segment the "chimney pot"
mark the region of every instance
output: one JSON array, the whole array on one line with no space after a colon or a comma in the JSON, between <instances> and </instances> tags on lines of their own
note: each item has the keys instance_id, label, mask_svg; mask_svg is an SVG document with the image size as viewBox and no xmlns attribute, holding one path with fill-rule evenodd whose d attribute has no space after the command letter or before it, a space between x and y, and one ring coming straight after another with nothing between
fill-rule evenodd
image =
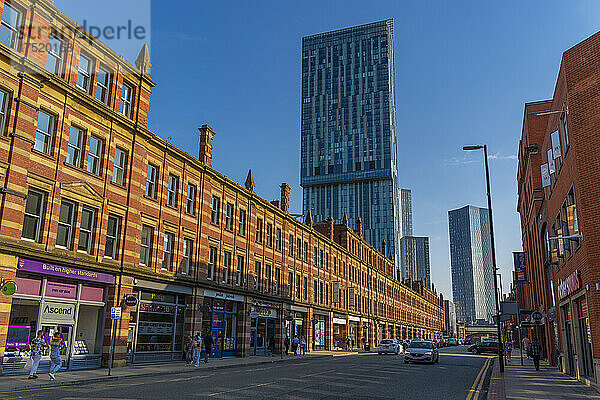
<instances>
[{"instance_id":1,"label":"chimney pot","mask_svg":"<svg viewBox=\"0 0 600 400\"><path fill-rule=\"evenodd\" d=\"M212 154L212 146L213 137L215 133L211 127L205 124L198 128L200 132L199 147L199 153L198 157L200 162L209 166L211 166Z\"/></svg>"}]
</instances>

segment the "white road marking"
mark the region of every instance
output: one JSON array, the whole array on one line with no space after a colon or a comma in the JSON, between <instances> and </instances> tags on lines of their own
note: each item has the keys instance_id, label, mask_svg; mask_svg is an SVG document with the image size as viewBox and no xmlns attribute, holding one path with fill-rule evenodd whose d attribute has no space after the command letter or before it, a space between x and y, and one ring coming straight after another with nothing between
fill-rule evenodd
<instances>
[{"instance_id":1,"label":"white road marking","mask_svg":"<svg viewBox=\"0 0 600 400\"><path fill-rule=\"evenodd\" d=\"M223 394L235 392L245 390L256 387L266 386L274 383L276 382L266 382L268 383L264 383L246 386L241 388L234 389L208 394L209 397L215 396Z\"/></svg>"}]
</instances>

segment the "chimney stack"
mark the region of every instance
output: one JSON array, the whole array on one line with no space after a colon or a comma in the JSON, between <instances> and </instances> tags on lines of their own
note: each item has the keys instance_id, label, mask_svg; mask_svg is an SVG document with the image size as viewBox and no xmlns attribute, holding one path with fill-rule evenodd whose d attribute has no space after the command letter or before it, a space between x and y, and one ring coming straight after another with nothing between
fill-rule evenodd
<instances>
[{"instance_id":1,"label":"chimney stack","mask_svg":"<svg viewBox=\"0 0 600 400\"><path fill-rule=\"evenodd\" d=\"M363 234L362 225L362 221L361 217L358 217L356 223L356 232L362 239Z\"/></svg>"},{"instance_id":2,"label":"chimney stack","mask_svg":"<svg viewBox=\"0 0 600 400\"><path fill-rule=\"evenodd\" d=\"M199 128L200 133L199 146L199 153L198 157L200 162L206 165L211 166L212 152L212 145L213 137L215 133L211 127L205 124Z\"/></svg>"},{"instance_id":3,"label":"chimney stack","mask_svg":"<svg viewBox=\"0 0 600 400\"><path fill-rule=\"evenodd\" d=\"M382 242L382 253L386 258L387 256L387 249L385 238Z\"/></svg>"},{"instance_id":4,"label":"chimney stack","mask_svg":"<svg viewBox=\"0 0 600 400\"><path fill-rule=\"evenodd\" d=\"M332 241L334 237L334 219L331 217L330 216L327 220L327 224L328 232L327 230L328 235L327 235Z\"/></svg>"},{"instance_id":5,"label":"chimney stack","mask_svg":"<svg viewBox=\"0 0 600 400\"><path fill-rule=\"evenodd\" d=\"M286 183L282 183L280 187L281 188L280 201L280 209L286 213L289 213L289 200L290 186Z\"/></svg>"}]
</instances>

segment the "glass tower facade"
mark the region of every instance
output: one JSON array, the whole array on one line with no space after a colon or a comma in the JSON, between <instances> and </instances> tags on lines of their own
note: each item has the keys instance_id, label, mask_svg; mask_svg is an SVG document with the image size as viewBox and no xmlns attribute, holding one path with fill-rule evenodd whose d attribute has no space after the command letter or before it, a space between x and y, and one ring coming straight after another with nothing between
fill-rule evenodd
<instances>
[{"instance_id":1,"label":"glass tower facade","mask_svg":"<svg viewBox=\"0 0 600 400\"><path fill-rule=\"evenodd\" d=\"M448 211L449 225L450 251L453 297L456 309L457 321L472 324L482 322L494 322L492 317L495 313L493 277L493 269L491 255L491 246L488 209L468 205L459 209Z\"/></svg>"},{"instance_id":2,"label":"glass tower facade","mask_svg":"<svg viewBox=\"0 0 600 400\"><path fill-rule=\"evenodd\" d=\"M420 280L426 287L431 288L430 274L429 237L403 236L400 241L401 251L402 259L401 257L402 277L403 280L409 278L413 281Z\"/></svg>"},{"instance_id":3,"label":"glass tower facade","mask_svg":"<svg viewBox=\"0 0 600 400\"><path fill-rule=\"evenodd\" d=\"M401 237L413 235L412 224L412 195L410 189L401 189L401 198L400 202L401 206Z\"/></svg>"},{"instance_id":4,"label":"glass tower facade","mask_svg":"<svg viewBox=\"0 0 600 400\"><path fill-rule=\"evenodd\" d=\"M382 250L382 241L386 240L388 256L394 257L397 277L400 266L399 243L400 229L399 194L397 173L393 36L393 20L387 20L305 37L302 41L302 100L301 123L301 184L303 188L303 213L311 212L315 222L331 217L340 222L345 211L352 223L361 216L364 238L378 249Z\"/></svg>"}]
</instances>

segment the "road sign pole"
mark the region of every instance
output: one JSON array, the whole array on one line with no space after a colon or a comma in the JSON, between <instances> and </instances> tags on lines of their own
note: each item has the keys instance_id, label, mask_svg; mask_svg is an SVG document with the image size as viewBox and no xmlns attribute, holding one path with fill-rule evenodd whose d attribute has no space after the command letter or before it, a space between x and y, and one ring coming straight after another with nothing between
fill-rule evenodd
<instances>
[{"instance_id":1,"label":"road sign pole","mask_svg":"<svg viewBox=\"0 0 600 400\"><path fill-rule=\"evenodd\" d=\"M113 361L114 351L114 345L116 333L116 319L112 319L112 331L110 349L109 361L108 370L108 376L112 375L111 374L111 369Z\"/></svg>"}]
</instances>

